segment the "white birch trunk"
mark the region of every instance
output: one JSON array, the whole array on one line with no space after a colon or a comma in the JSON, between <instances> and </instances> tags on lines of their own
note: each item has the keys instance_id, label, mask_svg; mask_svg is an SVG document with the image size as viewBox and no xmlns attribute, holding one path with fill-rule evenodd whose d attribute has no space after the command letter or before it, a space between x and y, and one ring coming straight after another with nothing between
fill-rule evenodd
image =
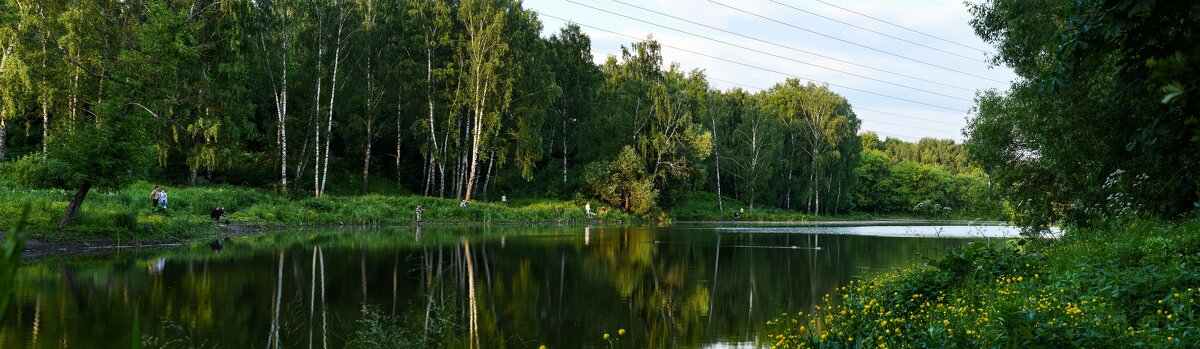
<instances>
[{"instance_id":1,"label":"white birch trunk","mask_svg":"<svg viewBox=\"0 0 1200 349\"><path fill-rule=\"evenodd\" d=\"M3 163L5 161L6 153L7 129L7 114L5 110L0 110L0 163Z\"/></svg>"},{"instance_id":2,"label":"white birch trunk","mask_svg":"<svg viewBox=\"0 0 1200 349\"><path fill-rule=\"evenodd\" d=\"M322 156L320 111L322 85L323 79L323 56L325 49L323 33L321 33L322 21L318 18L318 40L318 50L316 68L316 85L314 101L313 127L314 137L314 196L321 197L322 193L320 184L321 172L320 168Z\"/></svg>"},{"instance_id":3,"label":"white birch trunk","mask_svg":"<svg viewBox=\"0 0 1200 349\"><path fill-rule=\"evenodd\" d=\"M714 152L714 157L716 169L716 186L719 212L723 212L723 203L721 187L721 180L720 157L718 135L716 125L716 115L710 111L710 118L712 127L712 140ZM752 205L750 210L753 210Z\"/></svg>"},{"instance_id":4,"label":"white birch trunk","mask_svg":"<svg viewBox=\"0 0 1200 349\"><path fill-rule=\"evenodd\" d=\"M289 34L285 28L281 29L282 35L282 44L283 48L281 57L282 73L279 85L275 85L273 73L272 78L273 98L277 113L277 128L276 132L280 158L280 191L287 192L287 177L286 173L287 165L286 117L287 111L287 84L288 62L288 45L290 38ZM269 52L269 50L262 35L260 33L260 43L264 53ZM286 13L280 15L284 18L283 27L287 27Z\"/></svg>"},{"instance_id":5,"label":"white birch trunk","mask_svg":"<svg viewBox=\"0 0 1200 349\"><path fill-rule=\"evenodd\" d=\"M6 155L7 133L7 110L3 109L0 109L0 163L4 163ZM12 55L13 48L10 44L6 49L2 57L0 57L0 74L3 74L8 58Z\"/></svg>"},{"instance_id":6,"label":"white birch trunk","mask_svg":"<svg viewBox=\"0 0 1200 349\"><path fill-rule=\"evenodd\" d=\"M367 138L365 146L362 176L362 186L361 194L364 195L368 194L369 190L369 169L371 157L372 142L371 137L373 130L373 119L368 119L366 126Z\"/></svg>"},{"instance_id":7,"label":"white birch trunk","mask_svg":"<svg viewBox=\"0 0 1200 349\"><path fill-rule=\"evenodd\" d=\"M74 122L76 119L76 110L78 106L78 89L79 74L79 68L74 68L74 75L72 80L71 95L69 106L69 116L71 121Z\"/></svg>"},{"instance_id":8,"label":"white birch trunk","mask_svg":"<svg viewBox=\"0 0 1200 349\"><path fill-rule=\"evenodd\" d=\"M46 164L48 152L48 145L47 141L48 137L49 117L49 106L52 102L48 92L42 92L47 94L42 102L42 141L41 139L42 146L41 152L42 158L42 162ZM46 57L47 57L46 42L44 38L42 41L42 70L47 71L47 64ZM42 77L42 85L46 86L45 76Z\"/></svg>"},{"instance_id":9,"label":"white birch trunk","mask_svg":"<svg viewBox=\"0 0 1200 349\"><path fill-rule=\"evenodd\" d=\"M337 87L337 81L340 59L342 33L344 27L345 17L338 24L337 40L335 46L335 54L330 87L329 111L326 126L326 132L324 152L324 159L323 159L320 183L320 191L323 196L327 181L330 146L332 137L331 128L334 111L334 105Z\"/></svg>"},{"instance_id":10,"label":"white birch trunk","mask_svg":"<svg viewBox=\"0 0 1200 349\"><path fill-rule=\"evenodd\" d=\"M427 181L426 195L429 194L428 186L432 183L432 177L434 170L438 163L437 159L440 152L436 136L435 117L435 101L432 95L433 88L432 61L433 47L426 47L426 57L427 69L426 73L427 81L426 91L428 107L428 118L430 137L432 148L429 152L429 157L428 161L430 166L429 173L430 177Z\"/></svg>"},{"instance_id":11,"label":"white birch trunk","mask_svg":"<svg viewBox=\"0 0 1200 349\"><path fill-rule=\"evenodd\" d=\"M278 136L277 145L280 151L280 184L282 192L287 192L287 177L286 173L287 165L287 149L286 126L287 100L287 55L287 38L284 42L283 68L282 72L281 89L276 97L277 109Z\"/></svg>"},{"instance_id":12,"label":"white birch trunk","mask_svg":"<svg viewBox=\"0 0 1200 349\"><path fill-rule=\"evenodd\" d=\"M377 103L380 99L377 99L377 88L374 83L373 64L371 54L368 52L367 63L367 88L366 111L366 128L364 158L362 174L362 182L361 195L366 195L369 190L369 171L371 155L371 151L374 134L374 123Z\"/></svg>"},{"instance_id":13,"label":"white birch trunk","mask_svg":"<svg viewBox=\"0 0 1200 349\"><path fill-rule=\"evenodd\" d=\"M562 152L562 192L565 196L566 192L568 175L567 174L568 161L567 154L568 148L567 150L566 123L567 125L566 115L563 115L562 120L562 130L561 134Z\"/></svg>"},{"instance_id":14,"label":"white birch trunk","mask_svg":"<svg viewBox=\"0 0 1200 349\"><path fill-rule=\"evenodd\" d=\"M482 133L482 126L484 115L484 108L486 104L486 97L488 89L488 82L485 82L482 90L483 96L475 98L480 101L476 104L476 108L472 130L472 136L471 149L469 159L469 169L464 200L470 201L473 193L475 179L477 171L478 156ZM478 85L475 92L480 93Z\"/></svg>"},{"instance_id":15,"label":"white birch trunk","mask_svg":"<svg viewBox=\"0 0 1200 349\"><path fill-rule=\"evenodd\" d=\"M402 96L400 92L396 92L396 184L400 183L401 178L400 171L400 163L401 165L400 156L400 147L402 138L401 133L403 129L400 124L401 108L401 104Z\"/></svg>"}]
</instances>

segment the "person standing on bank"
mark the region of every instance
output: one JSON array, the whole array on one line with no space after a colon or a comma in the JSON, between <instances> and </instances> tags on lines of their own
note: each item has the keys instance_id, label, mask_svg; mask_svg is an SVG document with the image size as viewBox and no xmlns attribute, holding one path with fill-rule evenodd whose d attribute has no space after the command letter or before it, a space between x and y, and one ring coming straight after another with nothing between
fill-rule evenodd
<instances>
[{"instance_id":1,"label":"person standing on bank","mask_svg":"<svg viewBox=\"0 0 1200 349\"><path fill-rule=\"evenodd\" d=\"M167 191L164 189L159 192L158 197L158 202L162 209L165 210L168 208L168 195Z\"/></svg>"},{"instance_id":2,"label":"person standing on bank","mask_svg":"<svg viewBox=\"0 0 1200 349\"><path fill-rule=\"evenodd\" d=\"M150 197L152 201L152 208L157 208L159 203L159 195L160 191L159 186L155 185L150 195Z\"/></svg>"},{"instance_id":3,"label":"person standing on bank","mask_svg":"<svg viewBox=\"0 0 1200 349\"><path fill-rule=\"evenodd\" d=\"M415 209L416 222L418 223L422 223L422 218L423 208L421 205L417 205Z\"/></svg>"}]
</instances>

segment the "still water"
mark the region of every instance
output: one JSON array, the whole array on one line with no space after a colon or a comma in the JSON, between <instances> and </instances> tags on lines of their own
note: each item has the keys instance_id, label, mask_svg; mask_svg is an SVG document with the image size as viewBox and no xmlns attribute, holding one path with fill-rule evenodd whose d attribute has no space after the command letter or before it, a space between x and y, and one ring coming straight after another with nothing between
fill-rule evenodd
<instances>
[{"instance_id":1,"label":"still water","mask_svg":"<svg viewBox=\"0 0 1200 349\"><path fill-rule=\"evenodd\" d=\"M17 297L0 331L0 348L131 348L135 337L145 347L190 348L321 348L364 347L537 348L607 348L611 345L620 348L698 347L703 348L760 347L759 337L767 321L783 312L810 311L826 293L857 278L893 268L912 265L973 241L1014 234L1011 229L996 227L746 227L680 226L669 228L629 227L519 227L439 227L287 232L227 240L218 251L208 244L167 250L140 251L29 261L19 271Z\"/></svg>"}]
</instances>

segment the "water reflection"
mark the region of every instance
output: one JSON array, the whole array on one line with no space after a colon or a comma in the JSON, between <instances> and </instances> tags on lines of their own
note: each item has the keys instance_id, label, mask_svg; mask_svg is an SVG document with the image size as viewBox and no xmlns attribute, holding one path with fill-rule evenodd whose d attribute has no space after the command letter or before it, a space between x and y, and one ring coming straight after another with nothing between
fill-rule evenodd
<instances>
[{"instance_id":1,"label":"water reflection","mask_svg":"<svg viewBox=\"0 0 1200 349\"><path fill-rule=\"evenodd\" d=\"M767 234L718 230L605 227L414 227L410 228L295 232L225 241L219 254L208 246L34 262L21 268L17 301L0 331L0 347L129 347L135 337L149 346L244 348L427 347L488 348L507 347L608 348L602 336L608 332L625 347L724 347L754 343L765 322L782 312L809 311L821 296L856 277L912 263L922 255L933 256L970 240L962 239L841 235L838 227L802 234Z\"/></svg>"}]
</instances>

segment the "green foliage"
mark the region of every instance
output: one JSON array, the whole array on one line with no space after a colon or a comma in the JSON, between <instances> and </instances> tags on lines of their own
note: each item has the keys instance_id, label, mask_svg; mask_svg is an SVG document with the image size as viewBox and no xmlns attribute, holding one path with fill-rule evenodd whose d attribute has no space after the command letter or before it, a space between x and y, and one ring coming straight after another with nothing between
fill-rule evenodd
<instances>
[{"instance_id":1,"label":"green foliage","mask_svg":"<svg viewBox=\"0 0 1200 349\"><path fill-rule=\"evenodd\" d=\"M994 62L1012 67L1022 79L1013 83L1008 92L986 91L977 96L976 115L967 127L967 147L973 160L985 169L1014 208L1013 219L1019 224L1040 227L1058 223L1088 224L1126 213L1127 206L1146 216L1173 217L1196 207L1200 169L1196 104L1186 103L1198 76L1185 63L1199 47L1196 43L1200 9L1188 2L1120 1L995 0L973 6L975 32L999 49ZM1105 185L1110 176L1127 172L1140 183L1139 187Z\"/></svg>"},{"instance_id":2,"label":"green foliage","mask_svg":"<svg viewBox=\"0 0 1200 349\"><path fill-rule=\"evenodd\" d=\"M657 207L655 200L658 195L658 190L654 189L652 178L647 173L642 158L638 156L632 148L626 146L612 162L599 162L592 164L586 175L586 181L593 195L610 204L619 207L634 214L645 215Z\"/></svg>"},{"instance_id":3,"label":"green foliage","mask_svg":"<svg viewBox=\"0 0 1200 349\"><path fill-rule=\"evenodd\" d=\"M860 166L855 169L859 184L854 188L855 203L860 211L881 213L910 213L933 218L960 217L998 219L1002 217L1003 211L1000 201L991 194L985 175L976 169L964 166L956 176L949 170L950 166L940 164L936 161L932 164L920 164L916 162L891 158L883 151L875 149L864 149Z\"/></svg>"},{"instance_id":4,"label":"green foliage","mask_svg":"<svg viewBox=\"0 0 1200 349\"><path fill-rule=\"evenodd\" d=\"M37 154L27 154L13 161L0 163L0 186L32 188L44 188L49 187L51 183L49 177L48 167Z\"/></svg>"},{"instance_id":5,"label":"green foliage","mask_svg":"<svg viewBox=\"0 0 1200 349\"><path fill-rule=\"evenodd\" d=\"M731 197L722 198L724 211L719 210L716 195L712 193L702 192L693 192L669 210L670 216L677 221L733 221L756 222L804 222L822 219L829 220L871 220L871 216L863 214L846 214L835 216L816 216L795 211L762 205L757 206L752 210L747 210L738 215L738 210L748 208L747 204Z\"/></svg>"},{"instance_id":6,"label":"green foliage","mask_svg":"<svg viewBox=\"0 0 1200 349\"><path fill-rule=\"evenodd\" d=\"M160 329L156 335L147 334L138 336L136 332L140 332L139 326L132 326L131 330L136 330L132 338L139 339L141 347L159 349L195 349L214 348L208 341L196 337L189 328L168 317L164 317L160 322Z\"/></svg>"},{"instance_id":7,"label":"green foliage","mask_svg":"<svg viewBox=\"0 0 1200 349\"><path fill-rule=\"evenodd\" d=\"M120 2L47 0L19 8L5 7L0 43L15 43L0 89L0 119L37 121L46 116L46 137L28 136L0 173L0 183L15 187L79 189L90 183L103 192L115 192L140 179L160 184L220 185L285 189L290 200L327 194L419 194L444 198L494 198L499 193L565 198L576 192L643 215L678 205L696 191L718 192L746 203L751 212L763 206L812 215L846 214L854 210L862 143L857 135L860 124L848 100L825 87L790 79L758 93L714 90L703 70L686 71L663 58L661 45L652 39L633 43L599 67L593 61L590 38L575 24L547 37L538 15L518 1L350 1L154 2L131 8ZM891 158L944 166L956 177L970 170L951 141L925 140L912 144L886 139L880 149ZM158 226L160 218L105 203L86 213L82 220L117 222L113 229L180 233L194 229ZM287 211L294 203L271 199L242 207L264 221L322 221L323 212ZM968 189L895 200L905 214L927 199L957 212L969 205L959 192L976 192L971 181L950 179ZM389 211L365 209L362 213L339 215L339 221L365 221ZM1181 74L1177 63L1162 61L1164 80ZM83 228L90 235L111 236L103 227ZM947 183L940 173L926 183ZM489 220L489 213L461 215ZM36 141L48 146L45 154L37 151Z\"/></svg>"},{"instance_id":8,"label":"green foliage","mask_svg":"<svg viewBox=\"0 0 1200 349\"><path fill-rule=\"evenodd\" d=\"M976 244L912 269L890 273L844 287L818 308L818 313L783 317L773 323L772 338L778 338L780 347L892 346L896 347L1184 347L1199 340L1197 321L1200 308L1195 304L1200 295L1200 258L1200 237L1193 233L1200 228L1200 220L1192 218L1179 222L1115 220L1094 228L1072 228L1059 239L1010 241L1002 244Z\"/></svg>"},{"instance_id":9,"label":"green foliage","mask_svg":"<svg viewBox=\"0 0 1200 349\"><path fill-rule=\"evenodd\" d=\"M228 222L245 226L384 225L409 224L415 221L414 207L422 204L424 221L431 223L510 223L606 221L635 221L636 217L612 206L604 215L589 219L585 217L582 201L578 202L538 199L510 196L508 204L476 202L460 209L458 200L411 196L386 196L382 195L352 196L329 195L319 198L293 198L265 190L228 186L166 188L170 196L170 210L151 209L148 197L153 185L140 182L118 191L99 190L91 195L76 224L60 231L57 226L70 195L61 189L36 190L0 188L0 225L14 225L21 212L20 202L32 202L27 230L33 237L50 242L73 241L104 243L127 242L159 243L211 237L220 229L210 221L209 214L213 208L220 206L226 209ZM598 205L593 204L593 211L598 211Z\"/></svg>"},{"instance_id":10,"label":"green foliage","mask_svg":"<svg viewBox=\"0 0 1200 349\"><path fill-rule=\"evenodd\" d=\"M60 185L75 187L89 181L98 187L121 188L147 173L153 155L150 140L144 127L145 117L143 113L134 111L114 100L98 106L100 117L93 121L76 125L72 132L62 132L49 141L53 148L50 154L53 161L48 163L48 171L58 180Z\"/></svg>"},{"instance_id":11,"label":"green foliage","mask_svg":"<svg viewBox=\"0 0 1200 349\"><path fill-rule=\"evenodd\" d=\"M437 325L452 323L442 318L444 311L439 305L436 315L440 318L424 333L420 332L403 318L391 315L384 315L377 307L367 305L364 310L365 317L357 322L357 328L347 342L345 347L354 349L381 348L436 348L448 333L444 325Z\"/></svg>"}]
</instances>

